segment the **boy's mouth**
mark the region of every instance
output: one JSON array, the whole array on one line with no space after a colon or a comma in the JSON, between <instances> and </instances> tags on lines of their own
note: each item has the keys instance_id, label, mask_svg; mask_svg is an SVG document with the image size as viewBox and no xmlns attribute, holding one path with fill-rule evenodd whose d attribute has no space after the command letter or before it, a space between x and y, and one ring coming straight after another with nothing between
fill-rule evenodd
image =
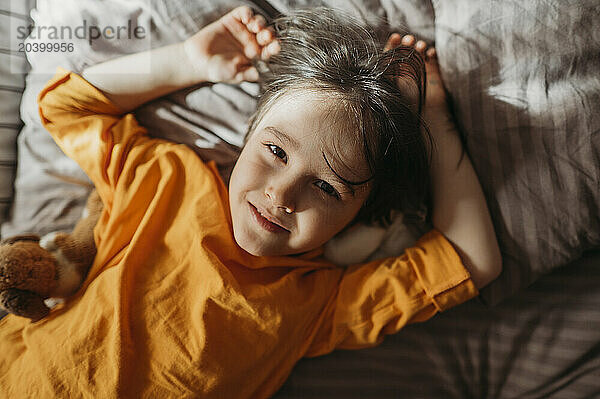
<instances>
[{"instance_id":1,"label":"boy's mouth","mask_svg":"<svg viewBox=\"0 0 600 399\"><path fill-rule=\"evenodd\" d=\"M257 208L252 203L248 202L251 213L254 219L261 227L270 232L276 233L289 232L289 231L278 223L275 218L264 211Z\"/></svg>"}]
</instances>

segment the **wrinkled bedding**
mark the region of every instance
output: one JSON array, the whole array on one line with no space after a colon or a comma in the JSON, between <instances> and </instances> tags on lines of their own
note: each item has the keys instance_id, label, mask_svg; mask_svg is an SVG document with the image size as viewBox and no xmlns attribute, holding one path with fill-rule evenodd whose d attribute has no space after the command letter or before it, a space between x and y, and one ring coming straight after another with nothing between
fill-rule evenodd
<instances>
[{"instance_id":1,"label":"wrinkled bedding","mask_svg":"<svg viewBox=\"0 0 600 399\"><path fill-rule=\"evenodd\" d=\"M465 0L451 2L407 0L320 1L314 0L194 1L39 1L31 16L37 25L64 26L86 19L101 25L133 22L152 30L151 42L138 43L98 40L91 45L85 40L73 39L77 51L70 53L28 53L32 71L28 74L20 112L25 125L18 138L18 165L9 220L1 225L2 237L24 232L42 233L70 228L80 216L91 183L74 162L64 156L41 126L35 101L38 92L59 65L80 73L83 67L123 54L184 39L231 8L245 2L271 17L292 7L324 4L344 9L376 27L383 39L389 31L411 32L436 43L442 71L467 148L486 195L503 254L504 270L502 277L482 293L488 303L497 303L514 294L519 294L492 311L475 301L424 325L412 327L370 352L343 353L302 363L284 391L288 396L323 397L318 392L339 392L342 385L359 398L357 385L379 389L377 397L393 397L401 392L414 392L414 397L432 397L422 392L445 392L450 397L542 396L544 386L554 386L557 392L597 392L589 376L598 376L598 332L591 326L600 322L600 298L580 288L591 290L581 273L598 285L599 257L587 259L586 267L574 266L584 252L600 247L600 115L594 111L600 104L600 34L600 12L595 1L566 2L537 0L525 3ZM220 84L186 89L141 107L135 114L152 134L190 145L204 158L216 160L223 175L227 176L241 144L247 120L255 108L258 86L247 83L237 86ZM422 229L399 222L383 233L367 257L398 254ZM570 266L549 276L529 290L521 291L541 276L571 262ZM538 348L557 348L544 358ZM560 299L585 295L575 304ZM345 378L365 371L369 378ZM515 377L522 369L531 379ZM565 333L574 341L552 335ZM527 332L542 328L541 336ZM552 366L540 369L539 364L551 362ZM363 366L361 359L372 359Z\"/></svg>"}]
</instances>

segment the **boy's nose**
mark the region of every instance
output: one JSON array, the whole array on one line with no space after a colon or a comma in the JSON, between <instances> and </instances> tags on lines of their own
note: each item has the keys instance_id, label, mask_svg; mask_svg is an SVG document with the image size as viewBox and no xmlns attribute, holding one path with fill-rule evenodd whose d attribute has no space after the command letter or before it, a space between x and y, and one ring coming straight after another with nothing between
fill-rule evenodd
<instances>
[{"instance_id":1,"label":"boy's nose","mask_svg":"<svg viewBox=\"0 0 600 399\"><path fill-rule=\"evenodd\" d=\"M295 199L294 201L295 194L294 194L297 184L288 182L289 183L279 183L275 181L270 184L266 186L265 193L266 197L270 200L272 205L275 207L280 208L285 212L290 213L295 210Z\"/></svg>"}]
</instances>

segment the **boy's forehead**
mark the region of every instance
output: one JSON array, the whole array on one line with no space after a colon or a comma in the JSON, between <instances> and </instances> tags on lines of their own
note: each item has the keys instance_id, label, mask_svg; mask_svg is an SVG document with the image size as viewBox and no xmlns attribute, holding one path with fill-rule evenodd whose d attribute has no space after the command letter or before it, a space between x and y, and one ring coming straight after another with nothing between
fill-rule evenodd
<instances>
[{"instance_id":1,"label":"boy's forehead","mask_svg":"<svg viewBox=\"0 0 600 399\"><path fill-rule=\"evenodd\" d=\"M313 145L324 147L340 146L347 147L356 138L356 134L345 129L344 124L340 117L339 102L324 95L305 90L301 91L296 90L283 95L277 99L265 115L263 126L274 125L281 131L304 146Z\"/></svg>"}]
</instances>

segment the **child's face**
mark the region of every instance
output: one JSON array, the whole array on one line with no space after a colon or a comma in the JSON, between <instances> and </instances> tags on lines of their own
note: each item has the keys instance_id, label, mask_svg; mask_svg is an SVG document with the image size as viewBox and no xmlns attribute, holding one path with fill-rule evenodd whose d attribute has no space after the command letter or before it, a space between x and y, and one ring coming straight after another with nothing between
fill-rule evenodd
<instances>
[{"instance_id":1,"label":"child's face","mask_svg":"<svg viewBox=\"0 0 600 399\"><path fill-rule=\"evenodd\" d=\"M272 105L249 138L232 172L229 189L229 196L234 235L238 245L251 254L258 256L267 256L297 254L314 249L322 245L351 222L365 201L370 191L370 183L354 186L346 185L340 177L352 182L365 181L370 175L360 145L348 139L354 133L342 132L336 125L326 96L304 91L296 91L285 95Z\"/></svg>"}]
</instances>

